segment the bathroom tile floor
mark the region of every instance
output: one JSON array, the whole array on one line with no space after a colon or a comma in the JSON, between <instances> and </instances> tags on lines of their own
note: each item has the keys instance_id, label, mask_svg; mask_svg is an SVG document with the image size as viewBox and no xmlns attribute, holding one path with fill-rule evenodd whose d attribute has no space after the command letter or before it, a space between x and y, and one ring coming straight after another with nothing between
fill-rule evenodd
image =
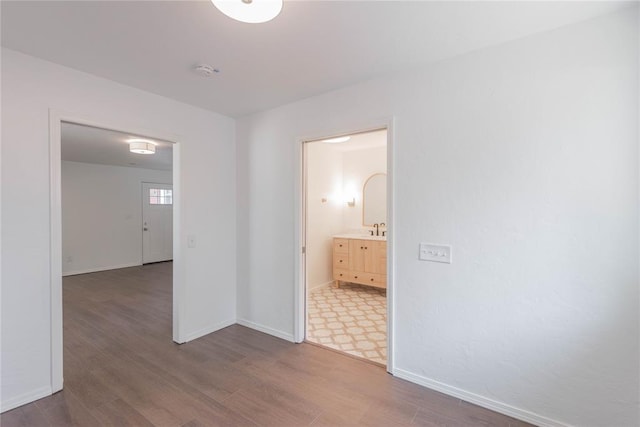
<instances>
[{"instance_id":1,"label":"bathroom tile floor","mask_svg":"<svg viewBox=\"0 0 640 427\"><path fill-rule=\"evenodd\" d=\"M387 344L386 337L386 290L346 283L341 283L340 287L325 287L313 290L309 293L307 313L307 340L340 351L386 365Z\"/></svg>"}]
</instances>

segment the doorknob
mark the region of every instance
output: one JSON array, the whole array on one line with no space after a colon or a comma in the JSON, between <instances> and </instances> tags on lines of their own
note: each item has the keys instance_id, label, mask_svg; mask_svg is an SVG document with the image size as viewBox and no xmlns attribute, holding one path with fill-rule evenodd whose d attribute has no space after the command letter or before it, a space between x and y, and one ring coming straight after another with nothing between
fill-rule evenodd
<instances>
[{"instance_id":1,"label":"doorknob","mask_svg":"<svg viewBox=\"0 0 640 427\"><path fill-rule=\"evenodd\" d=\"M144 226L143 231L148 231L148 229L149 228L145 227Z\"/></svg>"}]
</instances>

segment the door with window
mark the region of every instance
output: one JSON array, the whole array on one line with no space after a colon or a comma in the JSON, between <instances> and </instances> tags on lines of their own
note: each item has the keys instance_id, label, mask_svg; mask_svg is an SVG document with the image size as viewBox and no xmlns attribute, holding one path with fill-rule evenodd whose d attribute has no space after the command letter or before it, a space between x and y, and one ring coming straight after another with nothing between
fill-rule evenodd
<instances>
[{"instance_id":1,"label":"door with window","mask_svg":"<svg viewBox=\"0 0 640 427\"><path fill-rule=\"evenodd\" d=\"M173 193L171 184L142 183L143 206L142 213L143 255L143 264L172 260L172 244L173 232L172 228L173 218Z\"/></svg>"}]
</instances>

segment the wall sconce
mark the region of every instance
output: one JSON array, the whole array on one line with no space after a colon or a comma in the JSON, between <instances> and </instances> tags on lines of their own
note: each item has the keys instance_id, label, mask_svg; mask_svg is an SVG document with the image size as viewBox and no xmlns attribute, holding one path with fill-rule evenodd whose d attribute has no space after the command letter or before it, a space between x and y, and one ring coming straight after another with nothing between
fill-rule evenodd
<instances>
[{"instance_id":1,"label":"wall sconce","mask_svg":"<svg viewBox=\"0 0 640 427\"><path fill-rule=\"evenodd\" d=\"M354 192L342 191L338 190L331 194L327 195L323 195L320 200L323 204L328 202L332 202L335 206L344 206L344 203L346 203L348 207L354 207L356 204L356 200L357 194Z\"/></svg>"}]
</instances>

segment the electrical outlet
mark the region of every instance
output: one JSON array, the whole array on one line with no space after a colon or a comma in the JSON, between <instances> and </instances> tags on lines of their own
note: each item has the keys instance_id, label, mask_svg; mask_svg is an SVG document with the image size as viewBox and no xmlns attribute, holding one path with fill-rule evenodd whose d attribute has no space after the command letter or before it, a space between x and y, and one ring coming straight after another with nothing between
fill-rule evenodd
<instances>
[{"instance_id":1,"label":"electrical outlet","mask_svg":"<svg viewBox=\"0 0 640 427\"><path fill-rule=\"evenodd\" d=\"M438 262L452 264L452 247L449 245L443 245L427 243L420 243L419 248L419 259L427 261Z\"/></svg>"}]
</instances>

